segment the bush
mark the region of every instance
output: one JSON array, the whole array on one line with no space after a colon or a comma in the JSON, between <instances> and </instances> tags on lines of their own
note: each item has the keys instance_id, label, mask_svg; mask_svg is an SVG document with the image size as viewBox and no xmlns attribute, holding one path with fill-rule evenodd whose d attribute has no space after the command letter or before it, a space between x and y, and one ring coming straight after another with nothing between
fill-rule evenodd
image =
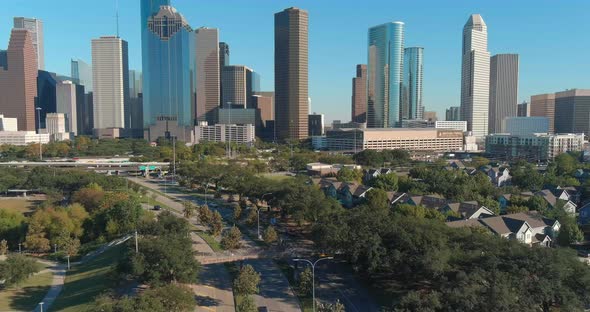
<instances>
[{"instance_id":1,"label":"bush","mask_svg":"<svg viewBox=\"0 0 590 312\"><path fill-rule=\"evenodd\" d=\"M238 275L234 281L234 290L237 294L244 295L250 295L254 294L258 292L258 285L260 282L260 274L254 270L252 266L247 264L242 267L239 272Z\"/></svg>"},{"instance_id":2,"label":"bush","mask_svg":"<svg viewBox=\"0 0 590 312\"><path fill-rule=\"evenodd\" d=\"M263 237L264 241L268 244L271 244L277 241L278 239L278 235L274 228L272 226L268 226L263 235Z\"/></svg>"},{"instance_id":3,"label":"bush","mask_svg":"<svg viewBox=\"0 0 590 312\"><path fill-rule=\"evenodd\" d=\"M12 254L14 255L9 255L5 261L0 262L0 280L5 280L5 284L10 286L11 285L18 284L26 279L30 276L40 271L41 266L36 260L32 259L20 254Z\"/></svg>"},{"instance_id":4,"label":"bush","mask_svg":"<svg viewBox=\"0 0 590 312\"><path fill-rule=\"evenodd\" d=\"M232 227L232 228L224 232L223 236L221 240L221 245L222 245L224 249L230 250L237 249L241 247L241 240L242 234L239 229L235 226Z\"/></svg>"}]
</instances>

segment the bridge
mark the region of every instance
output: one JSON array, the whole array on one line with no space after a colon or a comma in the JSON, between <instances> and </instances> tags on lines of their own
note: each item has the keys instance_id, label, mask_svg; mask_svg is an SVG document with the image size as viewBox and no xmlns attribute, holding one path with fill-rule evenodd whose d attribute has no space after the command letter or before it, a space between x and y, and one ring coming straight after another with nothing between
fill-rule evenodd
<instances>
[{"instance_id":1,"label":"bridge","mask_svg":"<svg viewBox=\"0 0 590 312\"><path fill-rule=\"evenodd\" d=\"M167 162L138 162L120 161L114 162L102 161L96 162L86 161L82 162L70 161L49 161L45 162L39 161L22 161L18 162L14 161L12 162L0 162L0 168L4 167L21 168L45 167L50 168L77 168L92 171L103 171L126 172L145 172L146 169L150 171L166 169L171 165Z\"/></svg>"}]
</instances>

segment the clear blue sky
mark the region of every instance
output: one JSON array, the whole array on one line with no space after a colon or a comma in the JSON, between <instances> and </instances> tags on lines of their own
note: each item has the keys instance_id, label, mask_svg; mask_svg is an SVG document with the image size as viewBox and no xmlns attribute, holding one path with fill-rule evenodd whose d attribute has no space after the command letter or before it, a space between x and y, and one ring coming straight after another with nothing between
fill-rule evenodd
<instances>
[{"instance_id":1,"label":"clear blue sky","mask_svg":"<svg viewBox=\"0 0 590 312\"><path fill-rule=\"evenodd\" d=\"M172 4L183 14L194 28L202 26L220 28L220 40L230 43L231 63L247 65L262 74L261 86L266 90L273 90L273 14L287 7L296 6L309 11L310 23L309 47L310 89L313 111L326 114L328 122L334 119L350 120L351 81L357 63L366 63L367 28L389 21L404 21L406 26L406 46L421 46L425 48L424 89L424 103L427 110L437 110L440 118L446 107L459 105L462 27L471 13L481 13L488 26L489 49L491 53L520 53L520 81L519 100L528 99L531 94L559 91L568 88L590 88L590 1L584 0L557 1L553 0L411 0L367 0L361 1L343 0L207 0L172 0ZM75 57L91 62L90 39L115 33L115 0L4 0L0 12L0 48L6 48L13 16L37 17L43 20L45 29L45 57L47 70L69 75L70 58ZM129 42L130 69L141 69L139 0L120 0L120 36Z\"/></svg>"}]
</instances>

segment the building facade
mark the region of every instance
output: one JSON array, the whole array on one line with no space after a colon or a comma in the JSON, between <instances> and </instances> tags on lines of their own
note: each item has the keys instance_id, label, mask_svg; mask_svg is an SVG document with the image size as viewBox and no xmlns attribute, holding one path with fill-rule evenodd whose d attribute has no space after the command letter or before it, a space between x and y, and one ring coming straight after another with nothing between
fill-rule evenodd
<instances>
[{"instance_id":1,"label":"building facade","mask_svg":"<svg viewBox=\"0 0 590 312\"><path fill-rule=\"evenodd\" d=\"M115 36L107 36L92 40L92 50L93 94L93 120L94 128L100 129L105 128L125 128L129 124L128 120L129 116L128 103L129 99L128 94L128 85L129 81L128 76L129 71L128 66L128 53L127 42Z\"/></svg>"},{"instance_id":2,"label":"building facade","mask_svg":"<svg viewBox=\"0 0 590 312\"><path fill-rule=\"evenodd\" d=\"M131 116L129 128L134 129L142 133L143 127L143 102L142 79L142 73L138 71L134 70L129 70L129 107Z\"/></svg>"},{"instance_id":3,"label":"building facade","mask_svg":"<svg viewBox=\"0 0 590 312\"><path fill-rule=\"evenodd\" d=\"M487 48L487 27L482 17L478 14L472 14L463 28L462 65L461 88L461 120L468 121L468 131L472 131L475 136L480 137L487 135L488 129L489 93L490 71L490 54Z\"/></svg>"},{"instance_id":4,"label":"building facade","mask_svg":"<svg viewBox=\"0 0 590 312\"><path fill-rule=\"evenodd\" d=\"M232 142L234 143L252 145L255 141L255 126L250 124L245 125L225 124L208 125L206 122L202 122L194 128L195 136L195 144L202 142Z\"/></svg>"},{"instance_id":5,"label":"building facade","mask_svg":"<svg viewBox=\"0 0 590 312\"><path fill-rule=\"evenodd\" d=\"M367 126L373 128L378 128L395 127L396 123L400 121L401 103L401 88L403 71L404 43L404 23L400 22L393 22L369 28L368 37L367 95Z\"/></svg>"},{"instance_id":6,"label":"building facade","mask_svg":"<svg viewBox=\"0 0 590 312\"><path fill-rule=\"evenodd\" d=\"M230 64L230 52L229 45L225 42L219 42L219 77L223 76L222 75L222 71L224 66L229 66ZM218 98L222 99L223 97L223 83L224 82L220 81L220 97Z\"/></svg>"},{"instance_id":7,"label":"building facade","mask_svg":"<svg viewBox=\"0 0 590 312\"><path fill-rule=\"evenodd\" d=\"M222 102L223 106L230 105L233 107L250 108L252 107L252 99L254 83L253 79L254 73L252 69L242 65L232 65L230 66L225 66L222 71L221 81L222 89Z\"/></svg>"},{"instance_id":8,"label":"building facade","mask_svg":"<svg viewBox=\"0 0 590 312\"><path fill-rule=\"evenodd\" d=\"M524 101L524 102L517 105L517 117L527 117L531 116L530 111L530 105L528 102Z\"/></svg>"},{"instance_id":9,"label":"building facade","mask_svg":"<svg viewBox=\"0 0 590 312\"><path fill-rule=\"evenodd\" d=\"M143 0L141 4L142 16L142 97L144 137L149 140L154 140L160 137L176 136L180 140L187 142L186 131L182 131L183 128L192 129L194 117L194 98L196 90L195 65L195 39L193 30L182 15L174 8L169 5L169 1L155 0ZM161 124L167 126L162 128Z\"/></svg>"},{"instance_id":10,"label":"building facade","mask_svg":"<svg viewBox=\"0 0 590 312\"><path fill-rule=\"evenodd\" d=\"M583 133L588 136L590 133L590 89L573 89L555 93L555 112L554 125L556 133Z\"/></svg>"},{"instance_id":11,"label":"building facade","mask_svg":"<svg viewBox=\"0 0 590 312\"><path fill-rule=\"evenodd\" d=\"M467 130L467 122L465 121L450 121L446 120L448 121L435 121L435 123L434 127L437 129L447 129L458 130L464 132L468 131Z\"/></svg>"},{"instance_id":12,"label":"building facade","mask_svg":"<svg viewBox=\"0 0 590 312\"><path fill-rule=\"evenodd\" d=\"M39 70L45 70L44 55L44 43L43 24L41 20L33 18L19 17L15 17L13 21L14 22L13 27L16 29L24 29L29 31L31 35L34 49L37 57L37 64Z\"/></svg>"},{"instance_id":13,"label":"building facade","mask_svg":"<svg viewBox=\"0 0 590 312\"><path fill-rule=\"evenodd\" d=\"M37 55L33 45L32 35L28 30L22 29L13 29L11 33L6 59L7 66L4 68L0 68L0 113L7 117L18 119L18 130L27 131L35 131L37 123L36 124L35 98L37 94L37 78L38 72Z\"/></svg>"},{"instance_id":14,"label":"building facade","mask_svg":"<svg viewBox=\"0 0 590 312\"><path fill-rule=\"evenodd\" d=\"M56 73L47 72L39 69L37 79L37 95L35 99L35 107L41 108L40 112L40 124L39 128L43 129L46 127L45 122L46 114L51 113L57 112L57 94L56 96L57 82L58 84Z\"/></svg>"},{"instance_id":15,"label":"building facade","mask_svg":"<svg viewBox=\"0 0 590 312\"><path fill-rule=\"evenodd\" d=\"M492 57L490 63L489 102L489 110L488 129L489 133L495 133L504 132L502 125L504 118L517 116L518 85L519 69L519 58L518 54L497 54Z\"/></svg>"},{"instance_id":16,"label":"building facade","mask_svg":"<svg viewBox=\"0 0 590 312\"><path fill-rule=\"evenodd\" d=\"M546 94L535 95L531 96L530 105L530 116L545 117L549 118L549 133L554 133L555 129L554 125L555 111L555 93L550 93Z\"/></svg>"},{"instance_id":17,"label":"building facade","mask_svg":"<svg viewBox=\"0 0 590 312\"><path fill-rule=\"evenodd\" d=\"M211 28L200 28L195 30L196 44L196 68L197 72L196 83L196 96L195 119L198 121L206 121L210 124L215 124L215 111L221 105L220 92L220 84L219 33L217 29Z\"/></svg>"},{"instance_id":18,"label":"building facade","mask_svg":"<svg viewBox=\"0 0 590 312\"><path fill-rule=\"evenodd\" d=\"M503 126L504 132L513 135L531 135L537 133L549 133L549 119L545 117L508 117L503 120Z\"/></svg>"},{"instance_id":19,"label":"building facade","mask_svg":"<svg viewBox=\"0 0 590 312\"><path fill-rule=\"evenodd\" d=\"M78 135L78 127L77 102L77 98L76 85L71 81L65 80L58 83L56 87L57 107L57 113L62 114L65 119L65 123L66 127L64 132L72 132L76 135ZM49 128L49 125L46 126Z\"/></svg>"},{"instance_id":20,"label":"building facade","mask_svg":"<svg viewBox=\"0 0 590 312\"><path fill-rule=\"evenodd\" d=\"M325 126L324 121L324 114L319 114L313 113L315 114L310 114L309 117L308 121L309 127L308 135L311 136L323 136L324 134L324 130Z\"/></svg>"},{"instance_id":21,"label":"building facade","mask_svg":"<svg viewBox=\"0 0 590 312\"><path fill-rule=\"evenodd\" d=\"M362 123L366 122L367 106L367 64L358 64L356 67L356 76L352 80L352 113L351 120L354 122L358 122Z\"/></svg>"},{"instance_id":22,"label":"building facade","mask_svg":"<svg viewBox=\"0 0 590 312\"><path fill-rule=\"evenodd\" d=\"M403 77L401 99L401 119L422 119L423 105L422 97L423 89L423 53L424 49L421 47L410 47L404 49L403 68Z\"/></svg>"},{"instance_id":23,"label":"building facade","mask_svg":"<svg viewBox=\"0 0 590 312\"><path fill-rule=\"evenodd\" d=\"M494 134L486 136L486 153L491 157L506 160L524 160L530 162L534 162L551 160L560 154L572 151L582 151L584 144L584 134L536 134L519 136L507 134Z\"/></svg>"},{"instance_id":24,"label":"building facade","mask_svg":"<svg viewBox=\"0 0 590 312\"><path fill-rule=\"evenodd\" d=\"M89 93L93 92L92 71L92 66L79 59L71 59L71 76L76 82L76 83L84 86L86 92Z\"/></svg>"},{"instance_id":25,"label":"building facade","mask_svg":"<svg viewBox=\"0 0 590 312\"><path fill-rule=\"evenodd\" d=\"M460 107L449 107L446 111L445 120L448 121L459 121L461 120L460 111Z\"/></svg>"},{"instance_id":26,"label":"building facade","mask_svg":"<svg viewBox=\"0 0 590 312\"><path fill-rule=\"evenodd\" d=\"M291 7L275 14L274 26L275 44L274 54L275 66L275 109L276 135L279 140L293 139L298 140L307 138L308 132L309 97L308 90L308 12L298 8Z\"/></svg>"}]
</instances>

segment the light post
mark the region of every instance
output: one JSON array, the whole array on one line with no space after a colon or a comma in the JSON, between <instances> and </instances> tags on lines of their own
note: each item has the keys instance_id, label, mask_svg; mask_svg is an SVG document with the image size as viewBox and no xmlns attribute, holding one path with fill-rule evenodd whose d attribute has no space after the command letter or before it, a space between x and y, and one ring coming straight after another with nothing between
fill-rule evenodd
<instances>
[{"instance_id":1,"label":"light post","mask_svg":"<svg viewBox=\"0 0 590 312\"><path fill-rule=\"evenodd\" d=\"M262 238L261 234L260 233L260 210L258 207L257 212L257 225L258 239L261 240Z\"/></svg>"},{"instance_id":2,"label":"light post","mask_svg":"<svg viewBox=\"0 0 590 312\"><path fill-rule=\"evenodd\" d=\"M226 125L226 129L228 132L228 146L227 148L228 158L231 159L231 119L232 105L232 101L228 102L227 103L229 115L229 124Z\"/></svg>"},{"instance_id":3,"label":"light post","mask_svg":"<svg viewBox=\"0 0 590 312\"><path fill-rule=\"evenodd\" d=\"M69 271L70 269L70 256L68 253L67 258L67 267Z\"/></svg>"},{"instance_id":4,"label":"light post","mask_svg":"<svg viewBox=\"0 0 590 312\"><path fill-rule=\"evenodd\" d=\"M18 245L19 249L19 253L22 253L21 246L23 244L19 243Z\"/></svg>"},{"instance_id":5,"label":"light post","mask_svg":"<svg viewBox=\"0 0 590 312\"><path fill-rule=\"evenodd\" d=\"M43 312L43 306L44 302L40 302L39 305L39 311L42 312Z\"/></svg>"},{"instance_id":6,"label":"light post","mask_svg":"<svg viewBox=\"0 0 590 312\"><path fill-rule=\"evenodd\" d=\"M303 259L293 259L293 261L298 262L305 262L309 263L312 267L312 290L313 310L315 312L316 310L315 291L315 267L317 263L323 260L330 260L334 258L332 257L325 257L323 258L318 259L314 262L309 261L311 260Z\"/></svg>"},{"instance_id":7,"label":"light post","mask_svg":"<svg viewBox=\"0 0 590 312\"><path fill-rule=\"evenodd\" d=\"M36 107L38 124L38 131L39 145L39 149L40 159L42 162L42 147L40 127L40 112L42 108L40 107Z\"/></svg>"},{"instance_id":8,"label":"light post","mask_svg":"<svg viewBox=\"0 0 590 312\"><path fill-rule=\"evenodd\" d=\"M57 253L57 244L54 244L54 253Z\"/></svg>"}]
</instances>

